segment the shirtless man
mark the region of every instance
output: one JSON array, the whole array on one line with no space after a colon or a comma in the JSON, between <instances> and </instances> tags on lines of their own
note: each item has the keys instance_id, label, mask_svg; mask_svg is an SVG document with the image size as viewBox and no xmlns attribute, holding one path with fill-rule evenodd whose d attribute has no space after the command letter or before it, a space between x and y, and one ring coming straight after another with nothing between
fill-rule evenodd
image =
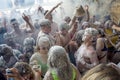
<instances>
[{"instance_id":1,"label":"shirtless man","mask_svg":"<svg viewBox=\"0 0 120 80\"><path fill-rule=\"evenodd\" d=\"M20 29L19 24L17 20L15 18L10 20L11 27L13 28L13 32L12 30L9 34L13 36L15 39L15 41L21 45L23 44L23 41L29 33L33 33L34 32L34 28L31 22L30 21L29 17L24 14L23 14L22 18L23 16L23 18L29 26L30 28L30 30L24 29Z\"/></svg>"},{"instance_id":2,"label":"shirtless man","mask_svg":"<svg viewBox=\"0 0 120 80\"><path fill-rule=\"evenodd\" d=\"M60 30L55 37L56 41L56 44L64 47L67 45L70 40L70 36L68 32L69 28L69 26L66 22L62 22L64 23L61 23L59 27L60 29Z\"/></svg>"},{"instance_id":3,"label":"shirtless man","mask_svg":"<svg viewBox=\"0 0 120 80\"><path fill-rule=\"evenodd\" d=\"M59 31L58 26L59 25L55 22L53 20L52 12L63 3L61 2L59 3L52 8L51 10L47 11L47 13L45 15L45 19L48 19L51 23L51 30L50 34L53 36L55 36L56 32L58 32Z\"/></svg>"},{"instance_id":4,"label":"shirtless man","mask_svg":"<svg viewBox=\"0 0 120 80\"><path fill-rule=\"evenodd\" d=\"M99 63L96 52L93 46L93 43L92 43L94 39L93 39L96 35L97 34L97 30L93 28L87 28L86 27L85 32L82 39L84 41L78 50L76 54L77 56L77 61L76 59L77 63L77 66L80 72L84 72L90 69L95 66Z\"/></svg>"}]
</instances>

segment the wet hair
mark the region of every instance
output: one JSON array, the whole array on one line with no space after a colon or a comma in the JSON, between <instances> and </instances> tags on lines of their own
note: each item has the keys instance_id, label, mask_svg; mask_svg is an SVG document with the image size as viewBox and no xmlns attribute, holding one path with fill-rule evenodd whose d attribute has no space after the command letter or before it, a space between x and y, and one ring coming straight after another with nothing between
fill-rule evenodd
<instances>
[{"instance_id":1,"label":"wet hair","mask_svg":"<svg viewBox=\"0 0 120 80\"><path fill-rule=\"evenodd\" d=\"M81 80L120 80L120 73L116 70L118 69L116 69L110 65L106 64L99 64L99 65L95 67L90 70L83 76Z\"/></svg>"}]
</instances>

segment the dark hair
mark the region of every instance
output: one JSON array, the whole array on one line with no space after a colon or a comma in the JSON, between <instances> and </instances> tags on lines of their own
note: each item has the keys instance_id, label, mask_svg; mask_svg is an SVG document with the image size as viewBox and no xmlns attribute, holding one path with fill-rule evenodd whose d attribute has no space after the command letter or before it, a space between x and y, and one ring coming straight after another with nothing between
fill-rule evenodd
<instances>
[{"instance_id":1,"label":"dark hair","mask_svg":"<svg viewBox=\"0 0 120 80\"><path fill-rule=\"evenodd\" d=\"M14 18L10 20L10 23L16 21L16 19Z\"/></svg>"},{"instance_id":2,"label":"dark hair","mask_svg":"<svg viewBox=\"0 0 120 80\"><path fill-rule=\"evenodd\" d=\"M102 29L98 29L98 33L102 36L100 37L105 37L105 34L103 30Z\"/></svg>"},{"instance_id":3,"label":"dark hair","mask_svg":"<svg viewBox=\"0 0 120 80\"><path fill-rule=\"evenodd\" d=\"M0 72L0 80L7 80L5 76L4 76L2 72Z\"/></svg>"},{"instance_id":4,"label":"dark hair","mask_svg":"<svg viewBox=\"0 0 120 80\"><path fill-rule=\"evenodd\" d=\"M44 13L45 16L49 10L46 10Z\"/></svg>"}]
</instances>

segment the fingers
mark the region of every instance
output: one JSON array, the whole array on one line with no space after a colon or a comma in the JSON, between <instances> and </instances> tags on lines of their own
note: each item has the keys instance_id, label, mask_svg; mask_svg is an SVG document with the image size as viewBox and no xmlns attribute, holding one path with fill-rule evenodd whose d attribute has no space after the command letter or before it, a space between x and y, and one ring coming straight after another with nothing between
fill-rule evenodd
<instances>
[{"instance_id":1,"label":"fingers","mask_svg":"<svg viewBox=\"0 0 120 80\"><path fill-rule=\"evenodd\" d=\"M59 2L57 6L61 5L63 3L61 0L60 4Z\"/></svg>"},{"instance_id":2,"label":"fingers","mask_svg":"<svg viewBox=\"0 0 120 80\"><path fill-rule=\"evenodd\" d=\"M24 12L23 15L24 16L26 16Z\"/></svg>"},{"instance_id":3,"label":"fingers","mask_svg":"<svg viewBox=\"0 0 120 80\"><path fill-rule=\"evenodd\" d=\"M22 16L24 19L26 17L25 13L23 13Z\"/></svg>"},{"instance_id":4,"label":"fingers","mask_svg":"<svg viewBox=\"0 0 120 80\"><path fill-rule=\"evenodd\" d=\"M63 3L62 0L59 4L61 5Z\"/></svg>"}]
</instances>

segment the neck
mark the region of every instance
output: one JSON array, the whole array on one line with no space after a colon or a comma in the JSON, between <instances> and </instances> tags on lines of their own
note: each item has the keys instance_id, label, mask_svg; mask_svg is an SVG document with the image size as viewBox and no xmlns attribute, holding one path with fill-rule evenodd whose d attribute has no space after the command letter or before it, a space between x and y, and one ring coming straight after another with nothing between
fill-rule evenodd
<instances>
[{"instance_id":1,"label":"neck","mask_svg":"<svg viewBox=\"0 0 120 80\"><path fill-rule=\"evenodd\" d=\"M68 34L63 34L61 31L61 35L66 36Z\"/></svg>"},{"instance_id":2,"label":"neck","mask_svg":"<svg viewBox=\"0 0 120 80\"><path fill-rule=\"evenodd\" d=\"M88 47L89 46L93 44L89 41L87 41L83 43Z\"/></svg>"},{"instance_id":3,"label":"neck","mask_svg":"<svg viewBox=\"0 0 120 80\"><path fill-rule=\"evenodd\" d=\"M20 34L21 33L20 29L15 29L15 31L14 29L15 33Z\"/></svg>"},{"instance_id":4,"label":"neck","mask_svg":"<svg viewBox=\"0 0 120 80\"><path fill-rule=\"evenodd\" d=\"M43 33L48 34L49 34L47 31L43 30L42 31Z\"/></svg>"},{"instance_id":5,"label":"neck","mask_svg":"<svg viewBox=\"0 0 120 80\"><path fill-rule=\"evenodd\" d=\"M47 64L47 60L48 56L46 52L46 54L44 53L40 53L41 58L41 62Z\"/></svg>"}]
</instances>

